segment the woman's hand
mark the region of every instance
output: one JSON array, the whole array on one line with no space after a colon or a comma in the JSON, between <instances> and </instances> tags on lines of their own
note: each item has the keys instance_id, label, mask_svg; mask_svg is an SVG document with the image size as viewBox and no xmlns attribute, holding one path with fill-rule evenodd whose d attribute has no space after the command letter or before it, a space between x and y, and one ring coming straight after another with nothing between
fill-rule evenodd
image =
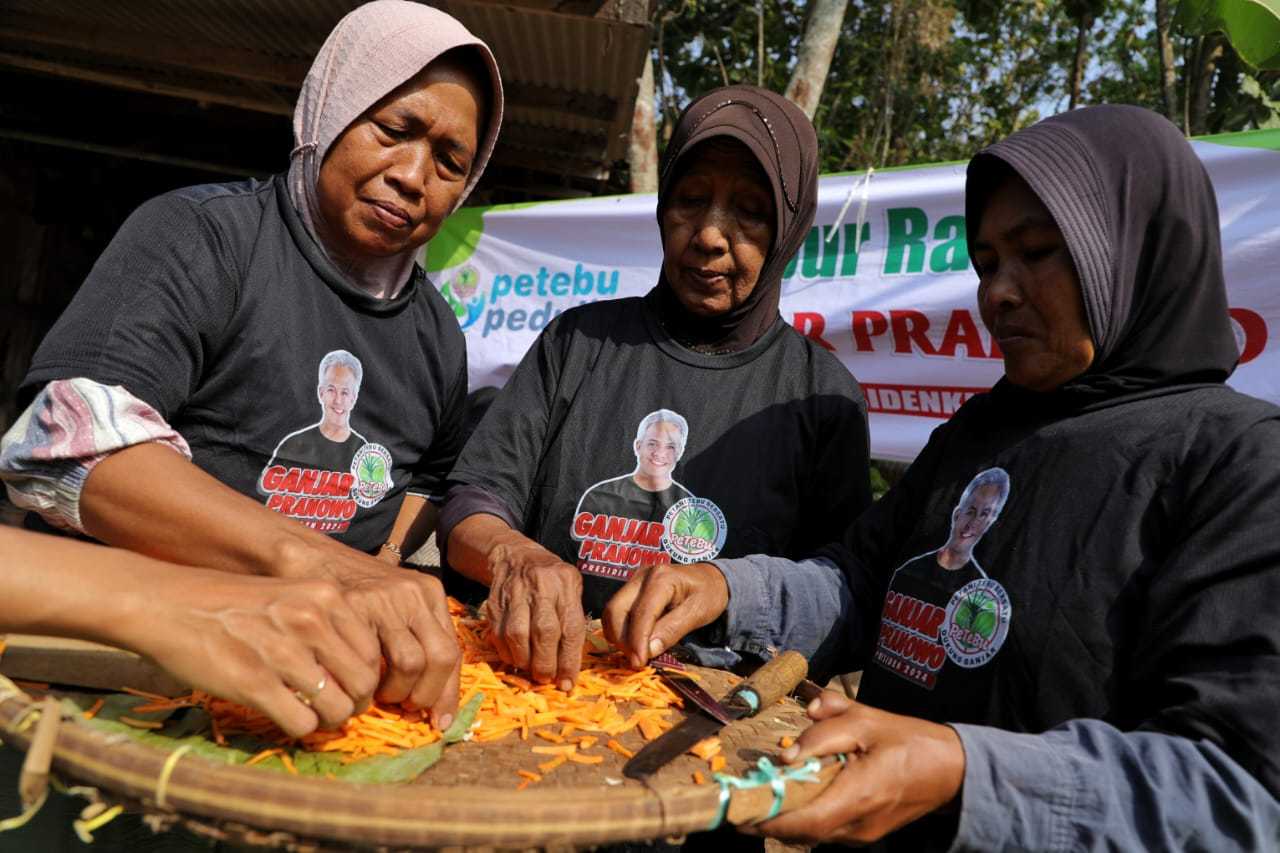
<instances>
[{"instance_id":1,"label":"woman's hand","mask_svg":"<svg viewBox=\"0 0 1280 853\"><path fill-rule=\"evenodd\" d=\"M692 630L711 623L725 611L729 597L728 585L722 573L711 563L680 565L662 564L637 570L607 604L603 618L606 638L627 652L633 666L638 667L678 642Z\"/></svg>"},{"instance_id":2,"label":"woman's hand","mask_svg":"<svg viewBox=\"0 0 1280 853\"><path fill-rule=\"evenodd\" d=\"M300 736L318 728L334 728L368 704L378 680L378 646L376 634L346 601L343 591L333 582L240 577L174 567L170 578L151 586L145 599L146 618L133 618L122 644L150 658L179 679L223 698L259 709L291 736Z\"/></svg>"},{"instance_id":3,"label":"woman's hand","mask_svg":"<svg viewBox=\"0 0 1280 853\"><path fill-rule=\"evenodd\" d=\"M490 592L486 605L492 629L491 637L502 661L530 672L535 681L547 683L552 680L564 691L571 690L579 675L586 624L581 602L582 580L579 571L536 543L526 540L495 545L489 552L488 569L491 575Z\"/></svg>"},{"instance_id":4,"label":"woman's hand","mask_svg":"<svg viewBox=\"0 0 1280 853\"><path fill-rule=\"evenodd\" d=\"M336 582L347 604L376 633L387 668L376 693L377 700L390 704L407 703L413 707L428 708L437 727L447 728L457 710L461 656L443 588L438 578L428 573L396 567L338 543L326 541L290 554L282 574L293 579L312 578Z\"/></svg>"},{"instance_id":5,"label":"woman's hand","mask_svg":"<svg viewBox=\"0 0 1280 853\"><path fill-rule=\"evenodd\" d=\"M873 709L829 690L810 703L807 713L815 721L782 756L789 762L801 762L810 757L845 753L848 762L830 786L808 805L743 830L802 844L832 843L863 844L873 842L906 824L953 802L960 795L966 762L959 737L951 727Z\"/></svg>"}]
</instances>

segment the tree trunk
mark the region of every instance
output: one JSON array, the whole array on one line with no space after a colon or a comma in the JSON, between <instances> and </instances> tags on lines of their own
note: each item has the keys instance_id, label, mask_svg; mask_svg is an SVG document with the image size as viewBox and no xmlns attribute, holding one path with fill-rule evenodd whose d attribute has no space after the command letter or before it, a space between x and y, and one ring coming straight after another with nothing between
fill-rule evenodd
<instances>
[{"instance_id":1,"label":"tree trunk","mask_svg":"<svg viewBox=\"0 0 1280 853\"><path fill-rule=\"evenodd\" d=\"M1076 48L1070 78L1070 87L1069 110L1074 110L1079 103L1087 56L1087 49L1088 35L1093 23L1093 15L1088 11L1083 11L1078 22Z\"/></svg>"},{"instance_id":2,"label":"tree trunk","mask_svg":"<svg viewBox=\"0 0 1280 853\"><path fill-rule=\"evenodd\" d=\"M764 77L764 19L765 15L764 0L757 0L757 86L763 87Z\"/></svg>"},{"instance_id":3,"label":"tree trunk","mask_svg":"<svg viewBox=\"0 0 1280 853\"><path fill-rule=\"evenodd\" d=\"M1172 15L1172 0L1156 0L1156 29L1164 110L1166 117L1176 122L1177 108L1174 57L1174 53L1171 35Z\"/></svg>"},{"instance_id":4,"label":"tree trunk","mask_svg":"<svg viewBox=\"0 0 1280 853\"><path fill-rule=\"evenodd\" d=\"M1215 33L1200 37L1198 48L1195 53L1196 61L1192 69L1192 75L1188 81L1191 93L1187 122L1188 135L1201 135L1207 132L1208 115L1211 104L1212 85L1218 61L1223 53L1223 37Z\"/></svg>"},{"instance_id":5,"label":"tree trunk","mask_svg":"<svg viewBox=\"0 0 1280 853\"><path fill-rule=\"evenodd\" d=\"M799 49L797 61L784 95L796 104L812 119L820 101L849 0L812 0L809 10L809 17Z\"/></svg>"},{"instance_id":6,"label":"tree trunk","mask_svg":"<svg viewBox=\"0 0 1280 853\"><path fill-rule=\"evenodd\" d=\"M658 174L657 141L654 104L655 96L653 60L647 55L640 78L629 137L628 160L630 167L630 190L635 193L658 192Z\"/></svg>"}]
</instances>

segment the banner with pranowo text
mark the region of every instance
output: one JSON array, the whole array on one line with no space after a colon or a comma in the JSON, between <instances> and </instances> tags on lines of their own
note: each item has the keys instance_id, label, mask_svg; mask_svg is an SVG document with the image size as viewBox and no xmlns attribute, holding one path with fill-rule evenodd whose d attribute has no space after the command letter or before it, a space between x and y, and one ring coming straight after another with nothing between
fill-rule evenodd
<instances>
[{"instance_id":1,"label":"banner with pranowo text","mask_svg":"<svg viewBox=\"0 0 1280 853\"><path fill-rule=\"evenodd\" d=\"M930 431L970 396L990 387L1002 374L1002 361L979 317L976 304L976 278L968 262L963 214L964 164L954 164L822 177L815 225L784 278L781 307L785 320L830 350L852 371L863 387L871 414L872 454L878 458L911 460L924 444ZM597 300L645 294L655 282L661 258L653 194L463 209L452 216L428 248L427 266L432 279L455 312L467 338L471 388L503 384L541 329L566 308ZM1230 383L1243 392L1280 404L1280 345L1271 333L1280 327L1280 131L1259 131L1196 140L1193 144L1212 177L1218 195L1231 314L1243 357Z\"/></svg>"}]
</instances>

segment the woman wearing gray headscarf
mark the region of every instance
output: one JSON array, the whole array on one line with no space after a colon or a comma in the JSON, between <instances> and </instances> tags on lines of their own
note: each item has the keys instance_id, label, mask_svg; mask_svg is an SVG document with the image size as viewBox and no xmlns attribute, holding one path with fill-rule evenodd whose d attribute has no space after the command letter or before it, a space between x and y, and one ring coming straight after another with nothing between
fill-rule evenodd
<instances>
[{"instance_id":1,"label":"woman wearing gray headscarf","mask_svg":"<svg viewBox=\"0 0 1280 853\"><path fill-rule=\"evenodd\" d=\"M15 503L40 513L50 524L173 562L241 573L336 581L360 617L376 627L388 667L378 698L430 707L443 724L456 708L457 648L438 581L391 565L434 524L425 498L439 487L456 454L466 386L465 346L455 319L414 258L476 184L492 149L501 119L502 96L497 67L488 48L448 15L419 3L376 0L343 17L325 43L303 85L294 119L295 145L287 177L180 189L146 203L125 223L33 360L22 391L34 400L0 447L0 472ZM322 655L290 664L299 702L349 711L373 692L370 684L338 684ZM370 554L384 544L383 561ZM376 653L365 663L376 673Z\"/></svg>"},{"instance_id":2,"label":"woman wearing gray headscarf","mask_svg":"<svg viewBox=\"0 0 1280 853\"><path fill-rule=\"evenodd\" d=\"M1280 590L1280 409L1225 385L1239 357L1229 318L1215 193L1202 162L1170 121L1138 107L1098 106L1049 118L978 153L967 168L966 223L982 319L1004 353L1005 377L939 428L899 483L819 557L799 562L755 556L704 566L707 591L629 585L614 620L640 595L624 633L632 652L715 619L712 640L803 649L819 671L864 669L857 702L827 692L809 706L815 723L783 757L796 761L840 752L849 760L831 787L809 805L759 827L767 835L849 843L876 841L899 850L1273 850L1280 841L1280 621L1273 612Z\"/></svg>"}]
</instances>

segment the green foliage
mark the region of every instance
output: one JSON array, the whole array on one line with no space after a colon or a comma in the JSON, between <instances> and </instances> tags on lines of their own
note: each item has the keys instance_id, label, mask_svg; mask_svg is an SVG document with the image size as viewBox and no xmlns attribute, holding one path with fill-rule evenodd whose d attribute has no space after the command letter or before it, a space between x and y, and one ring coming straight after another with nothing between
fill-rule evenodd
<instances>
[{"instance_id":1,"label":"green foliage","mask_svg":"<svg viewBox=\"0 0 1280 853\"><path fill-rule=\"evenodd\" d=\"M104 705L87 724L114 734L122 734L148 745L170 752L181 746L189 746L191 753L220 763L243 764L260 751L274 746L246 736L232 737L226 747L209 740L210 722L204 711L198 708L147 713L134 713L133 708L151 700L127 695L106 696ZM332 776L352 782L391 784L411 782L441 758L444 746L464 739L484 698L479 692L458 713L453 723L443 734L442 740L428 746L405 751L394 756L377 756L345 765L340 754L292 750L290 757L300 776ZM62 700L67 713L76 715L92 706L98 696L77 693ZM166 724L159 730L140 729L120 721L121 716ZM286 768L280 757L272 756L254 766L285 773Z\"/></svg>"},{"instance_id":2,"label":"green foliage","mask_svg":"<svg viewBox=\"0 0 1280 853\"><path fill-rule=\"evenodd\" d=\"M850 1L816 117L824 172L966 159L980 148L1067 106L1080 22L1086 31L1081 104L1130 103L1165 111L1154 0L877 0ZM756 82L757 4L728 0L665 0L658 12L654 54L660 105L660 139L665 139L679 110L689 99L726 82ZM1252 70L1228 43L1210 67L1205 37L1173 27L1175 106L1171 120L1192 132L1218 133L1267 126L1280 119L1280 71ZM803 0L765 0L763 85L777 92L785 90L806 23ZM1202 105L1193 96L1200 79L1212 81ZM1231 5L1229 0L1183 0L1216 6ZM1275 5L1280 0L1248 0Z\"/></svg>"},{"instance_id":3,"label":"green foliage","mask_svg":"<svg viewBox=\"0 0 1280 853\"><path fill-rule=\"evenodd\" d=\"M1215 32L1225 33L1238 54L1247 63L1255 68L1280 70L1280 0L1180 0L1176 21L1186 33L1200 35Z\"/></svg>"}]
</instances>

